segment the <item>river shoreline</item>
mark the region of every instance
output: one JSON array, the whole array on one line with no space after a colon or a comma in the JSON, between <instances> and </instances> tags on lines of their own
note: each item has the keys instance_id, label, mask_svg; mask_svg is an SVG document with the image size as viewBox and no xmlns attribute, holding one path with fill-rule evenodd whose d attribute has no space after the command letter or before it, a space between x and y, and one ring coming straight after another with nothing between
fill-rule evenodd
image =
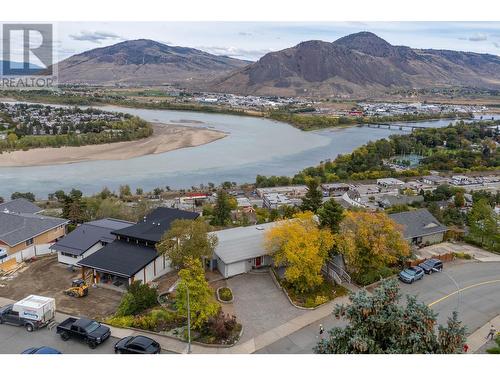
<instances>
[{"instance_id":1,"label":"river shoreline","mask_svg":"<svg viewBox=\"0 0 500 375\"><path fill-rule=\"evenodd\" d=\"M198 127L194 124L190 126L183 124L152 123L154 133L150 137L126 142L119 142L75 147L45 148L38 148L26 150L17 150L0 154L0 167L24 167L69 164L87 161L108 160L125 160L143 156L163 153L183 148L194 147L210 143L225 137L227 133L202 127Z\"/></svg>"}]
</instances>

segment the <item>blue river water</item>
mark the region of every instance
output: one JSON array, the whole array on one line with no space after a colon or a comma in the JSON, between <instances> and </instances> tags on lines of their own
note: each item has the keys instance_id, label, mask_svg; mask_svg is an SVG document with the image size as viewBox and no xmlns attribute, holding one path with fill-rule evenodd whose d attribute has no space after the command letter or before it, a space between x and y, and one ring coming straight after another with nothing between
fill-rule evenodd
<instances>
[{"instance_id":1,"label":"blue river water","mask_svg":"<svg viewBox=\"0 0 500 375\"><path fill-rule=\"evenodd\" d=\"M207 127L229 133L227 137L208 144L125 160L90 161L70 164L28 167L0 167L0 196L9 197L13 191L31 191L41 198L59 189L68 190L72 188L80 189L86 194L98 192L104 187L115 189L124 184L129 184L133 189L140 187L148 191L156 187L187 188L210 182L218 184L224 181L245 182L254 182L257 174L266 175L293 175L298 171L306 167L316 165L322 160L333 159L339 154L347 153L369 141L387 137L407 130L359 127L303 132L287 124L266 119L240 116L177 111L138 109L107 106L102 109L131 113L149 121L169 123L203 122L194 125ZM450 120L418 122L418 126L440 127L448 125Z\"/></svg>"}]
</instances>

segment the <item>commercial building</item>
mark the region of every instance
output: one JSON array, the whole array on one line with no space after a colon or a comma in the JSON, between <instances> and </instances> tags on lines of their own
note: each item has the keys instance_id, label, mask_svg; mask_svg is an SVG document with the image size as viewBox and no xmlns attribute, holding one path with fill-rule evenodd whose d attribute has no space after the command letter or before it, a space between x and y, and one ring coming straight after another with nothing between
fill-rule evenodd
<instances>
[{"instance_id":1,"label":"commercial building","mask_svg":"<svg viewBox=\"0 0 500 375\"><path fill-rule=\"evenodd\" d=\"M377 185L382 186L386 188L399 188L404 186L405 184L404 182L398 179L394 178L380 178L382 179L377 179Z\"/></svg>"}]
</instances>

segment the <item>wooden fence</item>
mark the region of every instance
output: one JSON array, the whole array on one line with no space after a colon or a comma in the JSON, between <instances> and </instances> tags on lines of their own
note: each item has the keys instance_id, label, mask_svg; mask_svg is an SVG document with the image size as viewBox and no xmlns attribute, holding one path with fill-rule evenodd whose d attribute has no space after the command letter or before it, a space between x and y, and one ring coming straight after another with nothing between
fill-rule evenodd
<instances>
[{"instance_id":1,"label":"wooden fence","mask_svg":"<svg viewBox=\"0 0 500 375\"><path fill-rule=\"evenodd\" d=\"M443 262L447 262L452 261L455 257L454 253L447 253L445 254L437 255L427 258L421 259L417 259L406 262L408 266L416 266L421 263L428 259L432 258L441 260Z\"/></svg>"}]
</instances>

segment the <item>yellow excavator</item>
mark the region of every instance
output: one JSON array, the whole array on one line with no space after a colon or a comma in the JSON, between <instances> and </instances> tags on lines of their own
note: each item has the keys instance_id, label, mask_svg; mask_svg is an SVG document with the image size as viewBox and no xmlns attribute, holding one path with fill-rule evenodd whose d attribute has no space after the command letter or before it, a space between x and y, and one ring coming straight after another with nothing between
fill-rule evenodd
<instances>
[{"instance_id":1,"label":"yellow excavator","mask_svg":"<svg viewBox=\"0 0 500 375\"><path fill-rule=\"evenodd\" d=\"M84 297L88 295L88 286L85 280L81 279L74 279L70 288L66 289L63 293L69 296L78 298L80 297Z\"/></svg>"}]
</instances>

